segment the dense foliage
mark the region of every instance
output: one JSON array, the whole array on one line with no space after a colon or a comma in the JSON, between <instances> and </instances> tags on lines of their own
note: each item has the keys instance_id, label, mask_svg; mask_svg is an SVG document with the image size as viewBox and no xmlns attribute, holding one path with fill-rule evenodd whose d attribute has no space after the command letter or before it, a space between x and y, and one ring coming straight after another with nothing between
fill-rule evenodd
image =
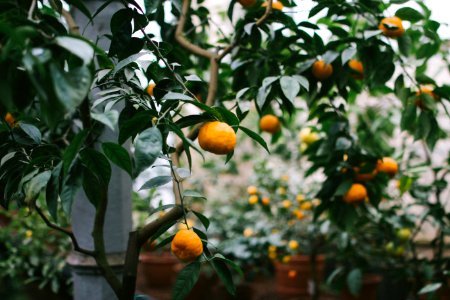
<instances>
[{"instance_id":1,"label":"dense foliage","mask_svg":"<svg viewBox=\"0 0 450 300\"><path fill-rule=\"evenodd\" d=\"M68 217L76 194L82 188L98 213L98 227L94 228L95 252L74 249L94 256L108 275L109 268L104 263L102 248L103 241L101 221L107 206L112 163L120 167L134 179L159 157L168 161L173 174L153 178L141 188L149 189L174 181L177 203L159 228L145 237L154 239L183 217L189 208L186 199L204 197L196 191L181 189L182 181L193 171L192 149L202 155L203 151L194 141L203 122L218 121L229 124L238 135L244 133L268 150L268 145L256 130L241 126L251 107L255 107L259 115L275 114L287 125L295 116L301 102L320 137L309 145L305 152L313 166L305 173L323 172L325 178L317 195L321 203L314 212L317 219L324 214L341 229L349 232L372 220L371 215L379 215L380 224L392 219L399 210L392 208L386 211L379 208L393 174L379 172L368 180L359 180L357 175L374 172L383 157L394 157L400 165L399 176L401 193L408 193L416 204L425 208L422 215L407 222L409 226L429 221L440 230L433 244L437 251L433 259L423 263L434 269L429 277L419 276L420 270L412 270L419 278L418 289L427 282L444 282L448 262L442 256L449 218L441 195L446 186L449 157L434 165L432 151L448 134L438 125L448 123L448 105L450 86L436 81L430 70L434 63L447 64L448 49L437 33L441 24L431 19L431 12L422 1L316 0L306 20L296 20L292 12L301 8L301 1L281 0L285 8L264 4L259 0L243 9L237 1L231 0L223 22L232 24L232 35L226 36L210 18L212 14L203 1L144 1L144 8L133 0L122 0L123 7L110 18L110 48L105 50L83 37L61 0L7 0L0 3L0 114L0 204L5 207L27 206L48 222L59 223L58 212L61 208ZM228 266L236 266L221 255L204 246L205 254L181 271L175 290L176 299L182 298L198 277L201 262L211 262L230 292L235 292ZM391 147L389 142L400 130L426 153L425 160L412 158L409 150ZM381 105L354 120L349 118L350 112L361 104L360 94L377 97ZM356 181L367 190L368 202L346 203L346 194ZM97 11L89 11L80 0L65 1L92 19L112 1L108 1ZM107 278L119 297L126 299L127 289L111 274ZM374 128L377 120L383 121L391 109L399 113L400 122L386 120L386 127ZM403 23L378 25L399 4L394 13ZM117 140L105 141L100 138L105 130L116 130ZM194 212L207 230L209 222L201 213ZM425 183L420 180L427 170L434 180ZM128 141L133 142L134 152L130 154L124 145ZM188 163L185 169L179 157L184 151ZM284 131L272 134L272 142L276 143ZM196 229L206 247L207 234ZM146 91L149 83L157 84L150 93ZM172 134L178 137L175 144L169 142ZM230 151L225 160L233 159ZM413 253L413 262L420 259Z\"/></svg>"}]
</instances>

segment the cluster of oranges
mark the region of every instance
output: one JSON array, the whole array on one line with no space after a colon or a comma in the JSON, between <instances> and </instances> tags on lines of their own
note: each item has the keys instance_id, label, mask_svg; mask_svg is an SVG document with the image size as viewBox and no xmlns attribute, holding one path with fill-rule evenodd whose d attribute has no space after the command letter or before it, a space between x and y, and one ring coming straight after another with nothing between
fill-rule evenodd
<instances>
[{"instance_id":1,"label":"cluster of oranges","mask_svg":"<svg viewBox=\"0 0 450 300\"><path fill-rule=\"evenodd\" d=\"M279 258L282 263L287 263L291 260L291 256L288 254L295 254L299 252L300 246L299 242L296 240L290 240L288 241L283 241L282 244L286 247L280 248L276 247L278 246L273 245L269 245L268 248L268 257L273 261Z\"/></svg>"},{"instance_id":2,"label":"cluster of oranges","mask_svg":"<svg viewBox=\"0 0 450 300\"><path fill-rule=\"evenodd\" d=\"M259 196L259 192L257 187L255 186L250 186L247 188L247 192L249 195L248 202L250 205L254 205L258 203L260 200L262 205L267 206L269 205L271 201L269 197L266 196L262 197Z\"/></svg>"},{"instance_id":3,"label":"cluster of oranges","mask_svg":"<svg viewBox=\"0 0 450 300\"><path fill-rule=\"evenodd\" d=\"M392 177L396 175L398 171L398 166L397 162L393 159L389 157L385 157L378 161L376 166L374 170L369 173L360 173L358 167L354 167L355 175L355 180L360 182L353 183L347 192L343 195L343 201L347 203L359 203L368 200L368 193L366 187L361 183L372 180L378 173L383 173L387 174Z\"/></svg>"}]
</instances>

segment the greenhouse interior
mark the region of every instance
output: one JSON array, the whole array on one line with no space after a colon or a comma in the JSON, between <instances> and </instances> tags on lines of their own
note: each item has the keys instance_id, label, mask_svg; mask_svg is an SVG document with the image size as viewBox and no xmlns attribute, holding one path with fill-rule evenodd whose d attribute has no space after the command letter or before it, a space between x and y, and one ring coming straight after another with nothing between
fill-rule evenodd
<instances>
[{"instance_id":1,"label":"greenhouse interior","mask_svg":"<svg viewBox=\"0 0 450 300\"><path fill-rule=\"evenodd\" d=\"M430 0L0 0L0 300L450 300L450 44L449 1Z\"/></svg>"}]
</instances>

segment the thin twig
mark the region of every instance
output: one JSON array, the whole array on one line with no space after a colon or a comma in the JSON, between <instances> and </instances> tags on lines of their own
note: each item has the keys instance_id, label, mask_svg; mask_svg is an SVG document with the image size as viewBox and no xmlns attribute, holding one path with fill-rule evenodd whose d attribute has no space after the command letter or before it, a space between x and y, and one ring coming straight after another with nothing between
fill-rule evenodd
<instances>
[{"instance_id":1,"label":"thin twig","mask_svg":"<svg viewBox=\"0 0 450 300\"><path fill-rule=\"evenodd\" d=\"M35 11L37 1L36 0L32 0L28 13L28 18L29 20L33 20L33 19L34 9Z\"/></svg>"},{"instance_id":2,"label":"thin twig","mask_svg":"<svg viewBox=\"0 0 450 300\"><path fill-rule=\"evenodd\" d=\"M38 206L35 205L34 207L38 214L45 223L47 226L60 232L70 237L71 240L75 251L91 256L95 256L95 252L90 250L85 249L80 247L78 242L75 236L71 230L61 227L51 222Z\"/></svg>"}]
</instances>

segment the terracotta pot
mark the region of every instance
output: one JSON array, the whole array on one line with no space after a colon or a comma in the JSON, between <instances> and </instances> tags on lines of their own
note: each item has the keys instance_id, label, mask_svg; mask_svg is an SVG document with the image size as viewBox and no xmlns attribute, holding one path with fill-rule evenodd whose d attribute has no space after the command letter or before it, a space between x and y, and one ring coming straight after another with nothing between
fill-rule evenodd
<instances>
[{"instance_id":1,"label":"terracotta pot","mask_svg":"<svg viewBox=\"0 0 450 300\"><path fill-rule=\"evenodd\" d=\"M177 272L176 268L179 263L178 259L169 252L164 252L160 254L153 253L149 252L142 252L139 257L138 274L137 285L138 289L147 289L151 287L159 288L171 286L174 282L176 278Z\"/></svg>"},{"instance_id":2,"label":"terracotta pot","mask_svg":"<svg viewBox=\"0 0 450 300\"><path fill-rule=\"evenodd\" d=\"M285 263L275 262L275 281L277 294L282 298L286 298L307 297L310 293L310 286L313 279L310 256L304 255L297 256L293 256L289 263ZM323 280L324 276L325 262L325 255L317 255L315 264L317 275L319 282Z\"/></svg>"},{"instance_id":3,"label":"terracotta pot","mask_svg":"<svg viewBox=\"0 0 450 300\"><path fill-rule=\"evenodd\" d=\"M378 275L374 274L367 274L363 276L361 289L359 295L357 296L353 296L348 290L344 290L342 294L340 299L345 300L376 300L377 298L377 291L382 278Z\"/></svg>"}]
</instances>

